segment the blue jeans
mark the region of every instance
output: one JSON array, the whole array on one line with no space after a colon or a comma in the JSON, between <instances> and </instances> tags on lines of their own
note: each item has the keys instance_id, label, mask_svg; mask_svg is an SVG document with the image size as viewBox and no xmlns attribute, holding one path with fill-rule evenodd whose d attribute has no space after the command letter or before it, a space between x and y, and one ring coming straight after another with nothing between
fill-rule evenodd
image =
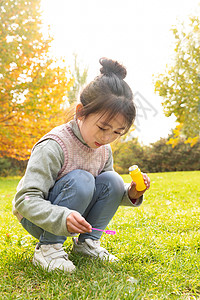
<instances>
[{"instance_id":1,"label":"blue jeans","mask_svg":"<svg viewBox=\"0 0 200 300\"><path fill-rule=\"evenodd\" d=\"M55 183L54 187L50 190L48 200L54 205L63 206L79 212L94 228L105 229L109 222L111 220L120 204L125 191L124 187L124 183L121 177L116 172L112 171L104 172L95 178L92 174L86 171L78 169L70 172ZM39 244L47 244L62 243L66 240L66 236L58 236L44 230L31 222L24 217L21 222L22 226L33 236L39 240ZM95 240L100 239L102 232L97 231L93 231L89 233L80 234L78 239L82 242L87 238Z\"/></svg>"}]
</instances>

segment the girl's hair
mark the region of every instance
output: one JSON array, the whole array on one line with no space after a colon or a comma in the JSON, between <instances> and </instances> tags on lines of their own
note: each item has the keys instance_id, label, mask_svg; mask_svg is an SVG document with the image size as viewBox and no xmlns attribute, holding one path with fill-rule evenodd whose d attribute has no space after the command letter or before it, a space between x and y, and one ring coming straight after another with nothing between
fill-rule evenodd
<instances>
[{"instance_id":1,"label":"girl's hair","mask_svg":"<svg viewBox=\"0 0 200 300\"><path fill-rule=\"evenodd\" d=\"M120 64L116 61L109 59L105 58L101 58L99 61L102 66L100 70L100 75L98 76L84 88L80 95L80 100L83 106L83 108L78 113L77 117L86 117L93 113L101 113L105 116L108 123L111 119L119 114L123 115L125 122L125 129L124 134L127 132L133 123L136 115L136 111L135 106L133 100L133 94L130 87L128 85L123 79L125 78L127 73L125 67Z\"/></svg>"}]
</instances>

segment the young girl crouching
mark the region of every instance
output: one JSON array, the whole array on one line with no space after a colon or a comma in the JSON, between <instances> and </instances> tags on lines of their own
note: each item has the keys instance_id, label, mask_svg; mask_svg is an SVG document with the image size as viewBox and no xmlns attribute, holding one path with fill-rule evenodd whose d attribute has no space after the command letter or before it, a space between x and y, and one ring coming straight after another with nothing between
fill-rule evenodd
<instances>
[{"instance_id":1,"label":"young girl crouching","mask_svg":"<svg viewBox=\"0 0 200 300\"><path fill-rule=\"evenodd\" d=\"M87 85L80 95L80 102L76 108L76 113L73 120L55 128L40 139L33 148L25 174L18 186L14 201L14 213L18 218L25 229L33 236L39 240L34 252L33 263L38 264L49 271L57 268L67 272L75 271L75 266L69 259L62 246L67 237L73 237L78 234L78 238L73 238L73 251L112 261L118 259L99 244L102 233L91 228L105 229L120 205L139 206L143 200L143 194L150 185L150 181L147 175L143 174L146 189L140 193L136 190L134 182L127 186L113 168L113 160L110 144L128 131L134 121L136 114L132 91L124 79L126 75L126 69L117 62L103 57L100 61L101 66L100 75Z\"/></svg>"}]
</instances>

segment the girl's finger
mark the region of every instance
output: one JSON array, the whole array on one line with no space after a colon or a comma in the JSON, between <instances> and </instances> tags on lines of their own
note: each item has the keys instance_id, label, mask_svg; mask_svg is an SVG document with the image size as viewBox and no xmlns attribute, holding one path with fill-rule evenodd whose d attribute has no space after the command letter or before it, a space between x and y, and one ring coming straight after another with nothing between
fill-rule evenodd
<instances>
[{"instance_id":1,"label":"girl's finger","mask_svg":"<svg viewBox=\"0 0 200 300\"><path fill-rule=\"evenodd\" d=\"M84 233L88 231L86 231L81 229L75 225L71 224L68 226L68 231L72 233Z\"/></svg>"},{"instance_id":2,"label":"girl's finger","mask_svg":"<svg viewBox=\"0 0 200 300\"><path fill-rule=\"evenodd\" d=\"M82 218L84 217L78 215L74 215L75 220L76 220L81 226L82 227L90 229L91 227L91 225L84 219L86 218Z\"/></svg>"},{"instance_id":3,"label":"girl's finger","mask_svg":"<svg viewBox=\"0 0 200 300\"><path fill-rule=\"evenodd\" d=\"M87 232L91 232L91 225L78 213L74 213L74 212L70 214L67 219L67 225L68 231L72 232L81 233Z\"/></svg>"},{"instance_id":4,"label":"girl's finger","mask_svg":"<svg viewBox=\"0 0 200 300\"><path fill-rule=\"evenodd\" d=\"M143 174L143 176L144 182L147 188L148 190L150 186L150 179L147 174Z\"/></svg>"},{"instance_id":5,"label":"girl's finger","mask_svg":"<svg viewBox=\"0 0 200 300\"><path fill-rule=\"evenodd\" d=\"M74 220L73 219L71 223L70 221L67 225L68 230L69 232L78 233L83 233L88 232L88 229L83 226L82 226L77 222Z\"/></svg>"}]
</instances>

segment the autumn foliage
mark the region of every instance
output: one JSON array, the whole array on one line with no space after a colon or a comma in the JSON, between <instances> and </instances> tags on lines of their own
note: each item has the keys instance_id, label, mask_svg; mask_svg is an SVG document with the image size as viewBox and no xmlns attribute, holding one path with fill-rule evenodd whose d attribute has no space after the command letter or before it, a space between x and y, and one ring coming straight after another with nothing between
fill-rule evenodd
<instances>
[{"instance_id":1,"label":"autumn foliage","mask_svg":"<svg viewBox=\"0 0 200 300\"><path fill-rule=\"evenodd\" d=\"M159 74L155 80L155 89L163 99L162 105L163 105L165 115L168 117L174 114L179 125L175 128L174 137L167 142L174 147L180 142L182 136L187 138L185 142L190 144L192 146L198 142L200 134L200 20L199 16L189 17L189 26L186 27L184 23L177 26L172 29L175 40L174 59L172 64L166 67L166 70L164 74Z\"/></svg>"},{"instance_id":2,"label":"autumn foliage","mask_svg":"<svg viewBox=\"0 0 200 300\"><path fill-rule=\"evenodd\" d=\"M35 142L52 128L64 122L67 108L66 101L67 92L69 91L73 83L72 77L62 61L62 68L60 63L50 56L49 52L52 39L49 37L45 39L41 32L41 25L40 4L39 0L26 1L22 0L8 1L0 1L0 99L1 103L0 108L0 157L10 157L24 160L29 157L31 149Z\"/></svg>"}]
</instances>

